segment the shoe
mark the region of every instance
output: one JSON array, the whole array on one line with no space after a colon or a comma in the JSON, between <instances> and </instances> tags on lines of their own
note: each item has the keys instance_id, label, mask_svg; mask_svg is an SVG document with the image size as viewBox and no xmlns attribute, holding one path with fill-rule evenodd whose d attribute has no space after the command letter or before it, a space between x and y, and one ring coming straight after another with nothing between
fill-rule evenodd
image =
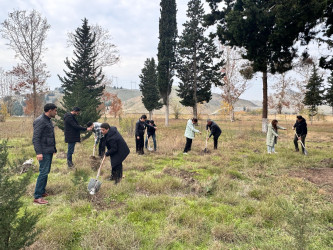
<instances>
[{"instance_id":1,"label":"shoe","mask_svg":"<svg viewBox=\"0 0 333 250\"><path fill-rule=\"evenodd\" d=\"M48 197L50 195L48 193L44 193L43 195L42 193L42 197Z\"/></svg>"},{"instance_id":2,"label":"shoe","mask_svg":"<svg viewBox=\"0 0 333 250\"><path fill-rule=\"evenodd\" d=\"M73 169L74 167L74 166L73 162L68 161L67 163L68 167L68 168Z\"/></svg>"},{"instance_id":3,"label":"shoe","mask_svg":"<svg viewBox=\"0 0 333 250\"><path fill-rule=\"evenodd\" d=\"M268 154L271 154L271 152L268 152Z\"/></svg>"},{"instance_id":4,"label":"shoe","mask_svg":"<svg viewBox=\"0 0 333 250\"><path fill-rule=\"evenodd\" d=\"M187 152L183 152L184 155L188 155L188 153Z\"/></svg>"},{"instance_id":5,"label":"shoe","mask_svg":"<svg viewBox=\"0 0 333 250\"><path fill-rule=\"evenodd\" d=\"M43 205L49 204L48 203L48 201L47 201L42 198L37 198L39 199L34 199L34 204Z\"/></svg>"},{"instance_id":6,"label":"shoe","mask_svg":"<svg viewBox=\"0 0 333 250\"><path fill-rule=\"evenodd\" d=\"M273 152L271 153L277 154L277 152Z\"/></svg>"},{"instance_id":7,"label":"shoe","mask_svg":"<svg viewBox=\"0 0 333 250\"><path fill-rule=\"evenodd\" d=\"M299 152L299 149L295 149L295 152Z\"/></svg>"}]
</instances>

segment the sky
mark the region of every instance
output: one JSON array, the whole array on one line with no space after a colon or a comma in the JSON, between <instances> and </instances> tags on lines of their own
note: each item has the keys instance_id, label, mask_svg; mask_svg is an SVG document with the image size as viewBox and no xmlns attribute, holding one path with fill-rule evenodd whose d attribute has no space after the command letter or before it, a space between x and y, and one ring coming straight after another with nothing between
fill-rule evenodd
<instances>
[{"instance_id":1,"label":"sky","mask_svg":"<svg viewBox=\"0 0 333 250\"><path fill-rule=\"evenodd\" d=\"M57 75L64 76L63 69L67 70L64 63L66 56L70 59L73 57L73 47L67 47L67 36L68 32L73 32L82 25L82 19L87 17L89 24L93 25L97 24L109 31L112 37L112 42L117 46L120 56L120 62L110 67L102 68L108 78L113 78L114 85L120 87L138 89L139 78L145 59L153 57L156 59L158 42L158 25L160 14L160 0L0 0L0 22L3 22L13 10L25 10L30 11L33 9L37 10L42 16L46 18L51 27L48 33L46 43L47 50L44 54L43 60L46 64L51 76L48 80L48 84L51 89L62 86ZM0 67L5 70L9 70L19 62L12 50L5 44L8 42L0 37ZM240 97L249 100L262 100L262 86L260 77L256 77L250 83L250 88ZM187 0L177 0L177 15L178 33L180 34L182 30L182 25L186 20ZM220 92L218 88L213 88L213 92ZM209 7L205 5L207 12Z\"/></svg>"}]
</instances>

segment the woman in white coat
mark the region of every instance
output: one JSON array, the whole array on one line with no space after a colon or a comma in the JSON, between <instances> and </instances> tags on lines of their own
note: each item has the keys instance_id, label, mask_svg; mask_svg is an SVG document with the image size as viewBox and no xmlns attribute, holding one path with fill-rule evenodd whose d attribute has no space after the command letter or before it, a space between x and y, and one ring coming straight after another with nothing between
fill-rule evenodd
<instances>
[{"instance_id":1,"label":"woman in white coat","mask_svg":"<svg viewBox=\"0 0 333 250\"><path fill-rule=\"evenodd\" d=\"M275 144L277 143L277 139L279 135L278 134L278 129L286 130L286 128L281 127L277 125L278 123L278 121L277 120L273 120L268 126L266 142L268 154L275 153Z\"/></svg>"},{"instance_id":2,"label":"woman in white coat","mask_svg":"<svg viewBox=\"0 0 333 250\"><path fill-rule=\"evenodd\" d=\"M194 128L194 125L197 124L198 120L195 118L193 118L188 120L184 136L186 137L186 143L183 154L187 154L187 152L191 150L192 140L195 136L195 133L201 133L200 131Z\"/></svg>"}]
</instances>

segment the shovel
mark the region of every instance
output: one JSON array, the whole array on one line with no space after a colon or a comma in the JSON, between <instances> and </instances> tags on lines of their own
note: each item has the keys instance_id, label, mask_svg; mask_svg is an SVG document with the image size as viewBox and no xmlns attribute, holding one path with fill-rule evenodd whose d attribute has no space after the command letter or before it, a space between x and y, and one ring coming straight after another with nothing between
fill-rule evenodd
<instances>
[{"instance_id":1,"label":"shovel","mask_svg":"<svg viewBox=\"0 0 333 250\"><path fill-rule=\"evenodd\" d=\"M305 147L305 146L301 140L299 140L301 144L304 149L304 155L308 155L308 153ZM298 139L298 137L299 137L296 132L295 133Z\"/></svg>"},{"instance_id":2,"label":"shovel","mask_svg":"<svg viewBox=\"0 0 333 250\"><path fill-rule=\"evenodd\" d=\"M149 138L147 134L147 147L148 151L153 151L153 148L150 147Z\"/></svg>"},{"instance_id":3,"label":"shovel","mask_svg":"<svg viewBox=\"0 0 333 250\"><path fill-rule=\"evenodd\" d=\"M93 195L98 192L100 188L102 183L98 180L99 174L100 176L100 171L103 164L106 156L104 154L104 156L101 163L97 173L96 179L90 179L89 183L88 184L88 190L91 195Z\"/></svg>"},{"instance_id":4,"label":"shovel","mask_svg":"<svg viewBox=\"0 0 333 250\"><path fill-rule=\"evenodd\" d=\"M207 146L208 142L208 131L207 129L206 138L205 147L203 152L206 153L208 152Z\"/></svg>"}]
</instances>

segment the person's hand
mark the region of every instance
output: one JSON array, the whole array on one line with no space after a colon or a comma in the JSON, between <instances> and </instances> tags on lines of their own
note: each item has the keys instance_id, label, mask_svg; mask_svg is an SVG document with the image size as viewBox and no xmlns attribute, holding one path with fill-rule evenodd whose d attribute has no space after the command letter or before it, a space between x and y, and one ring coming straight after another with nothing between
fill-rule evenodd
<instances>
[{"instance_id":1,"label":"person's hand","mask_svg":"<svg viewBox=\"0 0 333 250\"><path fill-rule=\"evenodd\" d=\"M92 131L92 127L88 127L87 130L88 131Z\"/></svg>"},{"instance_id":2,"label":"person's hand","mask_svg":"<svg viewBox=\"0 0 333 250\"><path fill-rule=\"evenodd\" d=\"M301 137L298 137L298 140L301 140Z\"/></svg>"},{"instance_id":3,"label":"person's hand","mask_svg":"<svg viewBox=\"0 0 333 250\"><path fill-rule=\"evenodd\" d=\"M44 160L43 159L43 154L38 154L37 156L37 160L40 161Z\"/></svg>"},{"instance_id":4,"label":"person's hand","mask_svg":"<svg viewBox=\"0 0 333 250\"><path fill-rule=\"evenodd\" d=\"M139 135L138 137L137 135L137 139L140 139Z\"/></svg>"},{"instance_id":5,"label":"person's hand","mask_svg":"<svg viewBox=\"0 0 333 250\"><path fill-rule=\"evenodd\" d=\"M154 127L155 130L157 130L157 127Z\"/></svg>"}]
</instances>

